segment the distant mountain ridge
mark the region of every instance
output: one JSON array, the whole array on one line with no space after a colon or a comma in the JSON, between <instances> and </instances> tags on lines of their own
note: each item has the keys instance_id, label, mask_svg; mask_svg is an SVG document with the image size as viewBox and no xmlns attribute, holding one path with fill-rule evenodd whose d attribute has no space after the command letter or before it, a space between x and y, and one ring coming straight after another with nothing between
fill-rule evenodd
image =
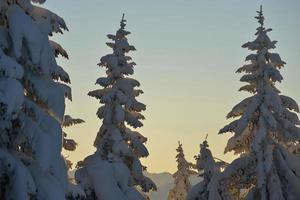
<instances>
[{"instance_id":1,"label":"distant mountain ridge","mask_svg":"<svg viewBox=\"0 0 300 200\"><path fill-rule=\"evenodd\" d=\"M170 189L174 186L172 174L168 172L156 173L152 173L146 172L145 175L150 178L156 183L158 190L155 192L150 192L149 195L150 199L153 200L167 200L168 194ZM194 185L202 180L201 179L201 178L197 176L191 176L190 179L191 184Z\"/></svg>"}]
</instances>

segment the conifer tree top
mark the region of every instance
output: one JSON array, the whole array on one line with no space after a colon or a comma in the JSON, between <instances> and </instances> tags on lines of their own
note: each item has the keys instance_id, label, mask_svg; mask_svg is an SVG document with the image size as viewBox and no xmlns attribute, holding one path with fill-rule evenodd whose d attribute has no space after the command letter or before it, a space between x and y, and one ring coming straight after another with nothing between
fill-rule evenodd
<instances>
[{"instance_id":1,"label":"conifer tree top","mask_svg":"<svg viewBox=\"0 0 300 200\"><path fill-rule=\"evenodd\" d=\"M276 48L275 43L276 45L277 41L271 41L269 37L267 36L267 32L269 32L273 30L270 28L266 29L264 25L265 18L263 14L262 6L260 6L260 10L258 11L257 12L257 16L255 16L259 24L259 27L255 30L257 30L255 34L257 36L256 40L252 42L248 42L241 46L244 48L248 48L250 50L255 50L259 51L272 49Z\"/></svg>"},{"instance_id":2,"label":"conifer tree top","mask_svg":"<svg viewBox=\"0 0 300 200\"><path fill-rule=\"evenodd\" d=\"M258 21L262 28L263 26L264 28L264 21L265 19L263 15L262 5L261 4L260 9L258 12L257 10L258 16L255 17Z\"/></svg>"},{"instance_id":3,"label":"conifer tree top","mask_svg":"<svg viewBox=\"0 0 300 200\"><path fill-rule=\"evenodd\" d=\"M194 168L194 164L191 163L186 160L185 157L184 152L182 146L182 142L181 144L179 140L178 142L178 146L176 150L178 152L176 156L177 166L178 171L174 174L178 174L177 173L182 170L184 171L187 171L187 175L192 174L194 174L193 170L190 169Z\"/></svg>"},{"instance_id":4,"label":"conifer tree top","mask_svg":"<svg viewBox=\"0 0 300 200\"><path fill-rule=\"evenodd\" d=\"M125 14L123 12L122 18L120 22L120 26L122 30L123 29L124 31L126 24L125 25L126 20L125 17L124 19Z\"/></svg>"}]
</instances>

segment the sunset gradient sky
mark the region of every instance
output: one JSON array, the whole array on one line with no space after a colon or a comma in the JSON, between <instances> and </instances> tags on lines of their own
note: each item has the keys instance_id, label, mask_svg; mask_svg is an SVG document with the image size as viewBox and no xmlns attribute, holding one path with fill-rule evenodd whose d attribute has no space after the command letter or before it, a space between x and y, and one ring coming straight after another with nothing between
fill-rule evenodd
<instances>
[{"instance_id":1,"label":"sunset gradient sky","mask_svg":"<svg viewBox=\"0 0 300 200\"><path fill-rule=\"evenodd\" d=\"M266 19L266 26L274 29L269 36L278 42L276 50L287 63L286 67L281 71L284 78L283 82L279 87L283 93L292 97L300 104L300 0L253 0L249 1L233 0L152 0L148 1L144 0L48 0L44 6L63 17L66 21L70 31L61 36L55 36L55 40L60 42L69 54L70 60L59 59L59 63L68 71L72 82L73 102L67 102L67 114L85 119L86 123L66 130L70 137L74 138L79 145L76 151L66 153L74 163L94 152L93 141L102 122L96 117L96 111L100 105L96 99L87 96L88 91L98 88L94 84L97 78L105 75L105 70L96 66L100 57L112 51L104 43L108 41L106 35L117 31L122 12L127 20L127 29L133 33L129 36L129 41L138 50L131 55L137 64L133 77L140 81L141 87L145 93L139 99L147 105L145 116L144 127L139 130L148 139L147 146L151 156L141 161L147 166L149 172L174 172L176 168L175 156L178 139L182 142L186 157L190 161L194 161L193 156L199 153L199 145L208 133L208 140L213 154L217 157L230 161L235 157L230 154L222 154L229 135L218 135L218 130L229 122L225 117L232 107L249 94L237 91L242 84L238 81L242 74L235 74L236 69L244 64L244 58L251 52L240 47L243 43L254 39L255 30L258 25L254 17L261 3L262 4Z\"/></svg>"}]
</instances>

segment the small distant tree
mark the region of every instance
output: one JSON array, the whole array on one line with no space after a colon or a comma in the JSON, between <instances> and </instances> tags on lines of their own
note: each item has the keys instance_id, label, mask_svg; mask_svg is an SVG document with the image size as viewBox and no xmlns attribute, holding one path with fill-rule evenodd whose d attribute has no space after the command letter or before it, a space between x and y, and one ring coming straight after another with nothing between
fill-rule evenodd
<instances>
[{"instance_id":1,"label":"small distant tree","mask_svg":"<svg viewBox=\"0 0 300 200\"><path fill-rule=\"evenodd\" d=\"M67 151L75 151L78 144L77 143L75 140L67 138L68 136L68 135L64 130L63 133L63 148ZM65 128L78 124L84 123L85 121L79 118L73 118L69 115L65 115L63 121L63 125L62 123L63 128ZM65 157L65 158L67 165L68 169L71 169L73 164L72 162Z\"/></svg>"},{"instance_id":2,"label":"small distant tree","mask_svg":"<svg viewBox=\"0 0 300 200\"><path fill-rule=\"evenodd\" d=\"M220 133L231 132L235 134L229 139L225 151L232 151L241 156L230 164L222 174L223 179L219 182L229 188L241 189L245 188L249 190L245 199L250 200L267 200L271 199L282 200L293 200L300 199L300 159L299 154L295 154L290 147L296 147L299 143L300 137L299 118L295 112L299 112L299 108L296 102L291 98L280 93L275 84L283 80L279 70L286 64L281 58L279 54L271 52L277 42L270 39L268 34L272 29L265 28L262 8L261 7L256 18L258 20L259 26L255 34L257 38L253 41L245 43L242 47L256 52L247 56L245 60L250 62L237 70L238 73L244 72L247 75L242 76L241 81L249 84L240 88L240 90L249 92L253 95L245 99L235 106L226 118L238 118L220 130Z\"/></svg>"},{"instance_id":3,"label":"small distant tree","mask_svg":"<svg viewBox=\"0 0 300 200\"><path fill-rule=\"evenodd\" d=\"M209 147L207 140L205 140L200 146L200 154L197 156L195 156L196 162L196 167L199 173L199 176L203 178L203 180L197 184L193 186L189 193L188 192L187 200L229 200L234 198L229 194L227 192L224 188L224 186L219 185L219 181L220 177L221 169L226 167L227 163L219 159L214 158L211 152L208 147Z\"/></svg>"},{"instance_id":4,"label":"small distant tree","mask_svg":"<svg viewBox=\"0 0 300 200\"><path fill-rule=\"evenodd\" d=\"M177 171L173 174L174 182L174 188L169 191L168 200L185 200L188 193L191 188L191 185L189 179L191 175L193 175L197 174L193 169L195 166L191 163L186 160L185 157L182 146L182 145L179 141L179 145L177 149L176 148L177 153L176 157L177 165Z\"/></svg>"},{"instance_id":5,"label":"small distant tree","mask_svg":"<svg viewBox=\"0 0 300 200\"><path fill-rule=\"evenodd\" d=\"M101 77L95 82L103 88L89 92L88 95L100 100L101 106L97 112L97 116L102 120L102 124L95 140L94 145L97 150L93 155L89 156L77 165L78 167L75 177L77 182L83 186L89 199L105 199L122 200L126 199L143 200L148 198L138 190L137 187L141 188L142 192L148 192L151 190L156 190L155 184L147 177L142 173L147 168L141 164L140 158L149 156L148 151L144 144L148 139L136 131L131 130L129 127L138 128L143 126L141 121L145 117L140 113L146 109L146 105L140 102L135 98L144 92L137 88L140 84L137 80L128 77L134 73L133 67L136 65L130 56L126 55L129 51L134 51L136 48L128 43L127 36L131 33L125 30L126 22L123 15L120 26L115 35L109 34L108 38L114 41L106 43L113 51L112 53L102 57L98 65L106 68L106 77Z\"/></svg>"}]
</instances>

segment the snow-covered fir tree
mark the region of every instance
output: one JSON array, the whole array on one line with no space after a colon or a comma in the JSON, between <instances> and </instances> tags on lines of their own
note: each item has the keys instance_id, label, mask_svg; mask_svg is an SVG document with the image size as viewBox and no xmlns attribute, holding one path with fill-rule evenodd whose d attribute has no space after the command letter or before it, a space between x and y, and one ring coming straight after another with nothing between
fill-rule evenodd
<instances>
[{"instance_id":1,"label":"snow-covered fir tree","mask_svg":"<svg viewBox=\"0 0 300 200\"><path fill-rule=\"evenodd\" d=\"M72 161L67 158L69 157L64 154L64 158L65 158L66 165L68 172L68 178L71 183L70 182L69 188L69 192L66 197L67 200L82 200L86 199L86 197L83 190L76 185L75 182L74 177L70 176L70 170L72 169L73 165ZM72 152L76 150L78 144L77 143L74 139L70 139L65 131L66 130L63 130L63 149L66 151L72 151ZM84 123L85 121L79 118L74 118L69 115L64 115L63 121L62 125L63 129L67 129L65 128L75 125Z\"/></svg>"},{"instance_id":2,"label":"snow-covered fir tree","mask_svg":"<svg viewBox=\"0 0 300 200\"><path fill-rule=\"evenodd\" d=\"M179 141L179 145L177 149L176 148L177 153L176 157L177 167L177 171L173 174L174 182L174 187L169 191L168 200L185 200L190 189L191 189L191 185L189 179L191 175L193 175L198 174L192 169L195 168L195 165L189 162L185 159L185 156L183 150L182 145Z\"/></svg>"},{"instance_id":3,"label":"snow-covered fir tree","mask_svg":"<svg viewBox=\"0 0 300 200\"><path fill-rule=\"evenodd\" d=\"M150 155L144 144L148 139L136 131L132 131L129 127L138 128L143 126L141 120L145 118L141 113L147 107L135 98L144 92L137 88L140 84L137 80L128 77L134 73L133 68L135 64L127 53L136 49L128 43L127 36L131 33L125 30L126 22L123 15L120 26L115 35L111 34L106 36L114 42L105 43L114 51L112 53L102 57L98 65L106 68L106 76L100 78L95 82L103 88L89 92L88 95L99 99L102 105L97 112L97 116L103 121L95 140L94 145L97 150L93 155L89 156L79 163L79 168L76 172L75 177L77 182L83 186L89 199L118 200L142 200L147 198L144 193L152 190L156 190L155 184L147 177L142 173L147 168L142 165L139 159Z\"/></svg>"},{"instance_id":4,"label":"snow-covered fir tree","mask_svg":"<svg viewBox=\"0 0 300 200\"><path fill-rule=\"evenodd\" d=\"M282 81L282 77L279 70L286 64L278 54L271 52L275 47L276 41L272 41L267 34L273 29L265 28L264 23L264 18L262 9L260 9L256 18L259 24L254 41L245 43L242 47L254 51L254 52L245 58L249 62L236 71L240 73L242 72L247 73L241 77L241 81L249 83L239 90L249 92L253 95L245 99L235 106L226 118L238 118L220 130L220 133L233 132L234 134L229 140L225 151L232 151L237 154L241 154L241 156L230 164L223 173L223 178L220 183L229 187L239 189L248 188L249 191L245 199L250 200L293 200L300 199L300 159L299 154L295 154L287 148L292 144L298 144L300 137L300 122L295 112L299 112L299 108L296 102L291 98L280 93L275 84Z\"/></svg>"},{"instance_id":5,"label":"snow-covered fir tree","mask_svg":"<svg viewBox=\"0 0 300 200\"><path fill-rule=\"evenodd\" d=\"M202 181L192 187L187 196L187 200L215 200L228 199L232 199L231 195L225 190L223 186L219 185L219 181L221 169L226 167L227 163L221 160L217 160L213 156L209 148L207 140L205 140L200 146L200 154L197 156L195 156L196 162L196 167L199 173L199 176L203 178Z\"/></svg>"},{"instance_id":6,"label":"snow-covered fir tree","mask_svg":"<svg viewBox=\"0 0 300 200\"><path fill-rule=\"evenodd\" d=\"M0 2L0 125L0 180L1 184L0 199L41 199L57 200L64 199L75 188L70 189L70 185L68 181L66 164L61 154L63 137L61 127L65 109L65 97L71 99L71 88L65 84L70 82L68 74L56 62L56 57L60 54L67 58L67 52L57 43L48 39L54 33L63 33L67 28L63 19L54 13L38 5L44 3L45 0L8 0Z\"/></svg>"},{"instance_id":7,"label":"snow-covered fir tree","mask_svg":"<svg viewBox=\"0 0 300 200\"><path fill-rule=\"evenodd\" d=\"M75 140L68 138L68 134L64 131L63 132L63 148L67 151L75 151L78 144L77 143ZM73 118L69 115L65 115L63 121L63 125L62 123L63 128L66 128L75 125L80 124L85 122L85 121L79 118ZM65 157L66 162L67 164L67 168L70 169L72 168L73 163Z\"/></svg>"}]
</instances>

